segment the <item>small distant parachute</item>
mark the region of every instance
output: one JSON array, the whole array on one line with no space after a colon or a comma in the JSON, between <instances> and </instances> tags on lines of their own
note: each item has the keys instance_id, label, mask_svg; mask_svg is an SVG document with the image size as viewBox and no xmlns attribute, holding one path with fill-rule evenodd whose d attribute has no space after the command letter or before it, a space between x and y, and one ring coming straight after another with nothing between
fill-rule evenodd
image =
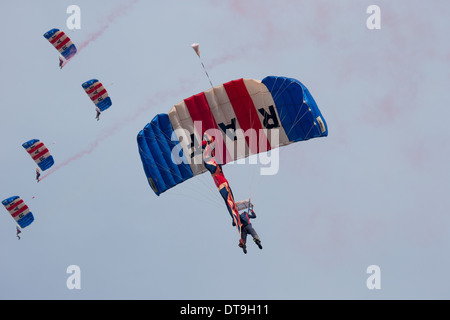
<instances>
[{"instance_id":1,"label":"small distant parachute","mask_svg":"<svg viewBox=\"0 0 450 320\"><path fill-rule=\"evenodd\" d=\"M69 37L62 31L55 28L50 30L43 35L59 52L62 57L66 60L70 59L77 53L77 49Z\"/></svg>"},{"instance_id":2,"label":"small distant parachute","mask_svg":"<svg viewBox=\"0 0 450 320\"><path fill-rule=\"evenodd\" d=\"M137 142L142 163L149 185L157 195L197 175L207 171L204 166L200 144L206 131L215 135L216 141L216 157L219 163L224 164L256 154L297 142L327 136L328 132L327 125L314 99L306 87L297 79L275 76L269 76L261 80L242 78L225 83L185 99L175 105L169 112L156 115L137 135Z\"/></svg>"},{"instance_id":3,"label":"small distant parachute","mask_svg":"<svg viewBox=\"0 0 450 320\"><path fill-rule=\"evenodd\" d=\"M47 148L44 143L37 139L32 139L22 144L22 145L43 172L48 169L54 164L54 160L52 156Z\"/></svg>"},{"instance_id":4,"label":"small distant parachute","mask_svg":"<svg viewBox=\"0 0 450 320\"><path fill-rule=\"evenodd\" d=\"M14 219L18 225L22 228L24 228L31 224L34 220L34 217L28 206L24 202L19 196L12 196L2 201L2 203Z\"/></svg>"},{"instance_id":5,"label":"small distant parachute","mask_svg":"<svg viewBox=\"0 0 450 320\"><path fill-rule=\"evenodd\" d=\"M197 43L193 43L191 46L199 57L200 57L199 44Z\"/></svg>"},{"instance_id":6,"label":"small distant parachute","mask_svg":"<svg viewBox=\"0 0 450 320\"><path fill-rule=\"evenodd\" d=\"M102 111L106 110L112 105L112 101L103 85L100 81L96 79L92 79L83 83L82 86L85 91L96 106Z\"/></svg>"}]
</instances>

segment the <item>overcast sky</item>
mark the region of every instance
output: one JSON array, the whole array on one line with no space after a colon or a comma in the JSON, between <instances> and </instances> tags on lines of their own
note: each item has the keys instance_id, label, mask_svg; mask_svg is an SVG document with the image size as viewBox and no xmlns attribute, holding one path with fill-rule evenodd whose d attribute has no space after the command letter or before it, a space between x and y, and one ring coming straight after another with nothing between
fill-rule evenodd
<instances>
[{"instance_id":1,"label":"overcast sky","mask_svg":"<svg viewBox=\"0 0 450 320\"><path fill-rule=\"evenodd\" d=\"M448 142L450 44L448 40L450 3L446 0L422 1L309 0L183 1L1 1L0 26L3 31L0 58L0 135L2 150L0 170L0 201L16 194L28 204L36 220L16 238L14 221L4 207L0 216L0 299L446 299L450 298L449 168L450 146ZM251 222L262 239L263 251L249 240L246 256L237 246L237 232L209 173L194 178L157 197L148 185L139 155L135 136L157 113L167 113L174 104L211 87L191 44L198 41L202 59L214 86L239 78L262 79L268 75L295 77L308 87L328 124L329 136L280 148L280 167L277 175L261 176L259 164L227 164L223 169L237 200L253 197L257 218ZM56 162L52 171L43 173L44 179L36 184L34 163L21 144L31 139L39 139L47 145ZM61 71L58 66L58 53L42 35L54 27L65 31L80 51ZM80 85L92 77L101 80L114 103L96 122L94 106ZM81 9L81 30L68 29L66 7L75 4ZM375 4L380 8L381 29L367 29L368 7ZM81 289L67 288L68 266L79 266ZM379 266L381 289L367 288L368 266Z\"/></svg>"}]
</instances>

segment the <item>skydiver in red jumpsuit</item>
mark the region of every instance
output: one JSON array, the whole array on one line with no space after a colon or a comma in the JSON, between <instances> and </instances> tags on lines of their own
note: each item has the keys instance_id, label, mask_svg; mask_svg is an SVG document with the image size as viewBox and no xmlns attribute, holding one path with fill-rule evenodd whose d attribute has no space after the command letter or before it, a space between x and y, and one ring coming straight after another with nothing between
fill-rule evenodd
<instances>
[{"instance_id":1,"label":"skydiver in red jumpsuit","mask_svg":"<svg viewBox=\"0 0 450 320\"><path fill-rule=\"evenodd\" d=\"M240 236L239 245L243 250L245 254L247 253L245 244L242 240L241 235L241 229L242 225L240 219L239 212L236 207L233 195L228 182L224 175L222 170L222 166L218 163L215 157L215 151L214 138L209 135L205 133L204 138L202 142L203 156L203 162L206 168L211 174L216 185L219 190L219 192L224 200L227 207L229 213L232 218L233 226L236 226Z\"/></svg>"}]
</instances>

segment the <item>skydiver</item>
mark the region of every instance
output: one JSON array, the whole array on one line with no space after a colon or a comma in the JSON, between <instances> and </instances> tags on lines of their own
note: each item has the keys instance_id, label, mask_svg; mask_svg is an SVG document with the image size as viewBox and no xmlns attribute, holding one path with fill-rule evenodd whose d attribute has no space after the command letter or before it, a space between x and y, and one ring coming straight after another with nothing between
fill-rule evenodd
<instances>
[{"instance_id":1,"label":"skydiver","mask_svg":"<svg viewBox=\"0 0 450 320\"><path fill-rule=\"evenodd\" d=\"M60 56L59 59L59 65L60 69L62 69L64 62L62 58Z\"/></svg>"},{"instance_id":2,"label":"skydiver","mask_svg":"<svg viewBox=\"0 0 450 320\"><path fill-rule=\"evenodd\" d=\"M241 231L241 240L243 240L239 242L239 246L243 249L244 253L247 253L246 246L246 244L247 234L251 234L253 238L254 241L259 248L262 249L262 247L260 239L258 235L252 226L250 219L252 219L256 218L256 215L252 208L251 210L250 208L251 212L250 214L246 211L240 214L240 220L242 224L243 227ZM233 222L233 227L234 225L234 220Z\"/></svg>"},{"instance_id":3,"label":"skydiver","mask_svg":"<svg viewBox=\"0 0 450 320\"><path fill-rule=\"evenodd\" d=\"M101 112L98 106L96 106L96 116L97 122L99 119L99 115L100 117Z\"/></svg>"},{"instance_id":4,"label":"skydiver","mask_svg":"<svg viewBox=\"0 0 450 320\"><path fill-rule=\"evenodd\" d=\"M20 236L19 235L21 232L20 228L17 226L16 227L16 235L18 239L19 240L20 240Z\"/></svg>"},{"instance_id":5,"label":"skydiver","mask_svg":"<svg viewBox=\"0 0 450 320\"><path fill-rule=\"evenodd\" d=\"M224 200L231 218L232 218L233 226L237 226L239 234L241 234L241 230L242 224L240 220L239 212L236 207L232 191L227 180L223 174L222 167L215 158L215 154L214 137L212 137L208 134L206 132L202 141L201 145L203 152L203 163L205 167L211 174L216 185L219 190L219 192ZM239 246L243 248L246 254L245 244L240 237L239 242Z\"/></svg>"},{"instance_id":6,"label":"skydiver","mask_svg":"<svg viewBox=\"0 0 450 320\"><path fill-rule=\"evenodd\" d=\"M36 178L37 182L39 182L40 172L39 168L36 168Z\"/></svg>"}]
</instances>

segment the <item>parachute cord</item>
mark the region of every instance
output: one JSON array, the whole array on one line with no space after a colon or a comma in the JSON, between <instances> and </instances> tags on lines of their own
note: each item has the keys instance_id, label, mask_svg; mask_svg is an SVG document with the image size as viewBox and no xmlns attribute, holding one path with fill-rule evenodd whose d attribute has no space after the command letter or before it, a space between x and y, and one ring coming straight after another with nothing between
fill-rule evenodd
<instances>
[{"instance_id":1,"label":"parachute cord","mask_svg":"<svg viewBox=\"0 0 450 320\"><path fill-rule=\"evenodd\" d=\"M210 203L216 205L214 206L219 207L219 204L222 204L220 200L212 194L217 193L217 189L214 188L211 183L207 183L203 178L199 172L196 176L198 181L209 191L205 193L195 188L194 187L195 192L201 195L200 201L205 202L206 199ZM170 168L164 167L157 163L156 164L159 170L163 170L178 178L182 179L181 175L177 173L172 171ZM155 139L158 143L164 141L163 139L155 135ZM182 192L178 193L171 191L172 194L177 195L188 196ZM148 159L150 159L143 151L139 146L141 153ZM165 138L165 139L169 139L169 137L166 133L161 131Z\"/></svg>"},{"instance_id":2,"label":"parachute cord","mask_svg":"<svg viewBox=\"0 0 450 320\"><path fill-rule=\"evenodd\" d=\"M211 193L212 192L208 192L204 193L199 190L195 188L193 189L198 193L202 195L202 201L206 200L217 205L217 200L216 198L215 200ZM159 170L167 172L174 176L175 176L181 179L183 178L181 175L173 171L168 168L161 165L155 162L156 165ZM212 186L201 179L196 179L205 186L210 191L212 191ZM141 151L142 156L143 155L148 159L150 159L143 151L139 146L140 151ZM160 141L157 136L155 136L155 140ZM173 195L178 193L172 191ZM185 194L179 193L179 195L183 195Z\"/></svg>"},{"instance_id":3,"label":"parachute cord","mask_svg":"<svg viewBox=\"0 0 450 320\"><path fill-rule=\"evenodd\" d=\"M255 195L255 184L257 184L257 180L259 181L261 175L260 173L256 179L255 180L254 174L255 176L255 171L253 170L251 170L249 180L249 199L253 198ZM253 128L256 121L260 122L258 117L254 118L252 113L249 114L250 118L251 127ZM258 152L260 147L259 145L259 140L258 143ZM257 93L257 94L262 92L261 91Z\"/></svg>"},{"instance_id":4,"label":"parachute cord","mask_svg":"<svg viewBox=\"0 0 450 320\"><path fill-rule=\"evenodd\" d=\"M199 200L204 203L204 202L208 202L211 204L213 204L218 207L218 203L219 203L218 199L216 198L212 195L214 190L212 190L211 184L208 184L199 177L198 176L196 180L206 187L207 191L208 192L203 192L199 189L197 188L193 188L189 190L194 190L194 193L200 195L200 197L191 196L184 192L178 192L173 188L171 188L170 193L167 193L176 196L182 196L192 198L198 200ZM158 164L158 168L165 171L175 175L177 174L168 169L160 166Z\"/></svg>"},{"instance_id":5,"label":"parachute cord","mask_svg":"<svg viewBox=\"0 0 450 320\"><path fill-rule=\"evenodd\" d=\"M200 57L201 56L198 56L201 64L208 79L212 88L214 88L214 87L211 81L207 71L206 70L206 69Z\"/></svg>"},{"instance_id":6,"label":"parachute cord","mask_svg":"<svg viewBox=\"0 0 450 320\"><path fill-rule=\"evenodd\" d=\"M303 101L303 102L297 113L295 117L295 122L294 122L286 133L288 135L293 129L301 120L308 112L312 112L310 109L306 110L299 118L300 111L305 101ZM281 95L286 91L291 84L287 85L283 90L278 89L273 94L273 99L274 101ZM311 131L315 126L315 120L314 123L309 129L309 130L305 136L306 140L307 139ZM276 82L278 81L278 77L273 84L272 88L268 91L273 92L274 87L276 86ZM280 155L285 152L283 147L280 151ZM286 115L281 119L281 123L288 116ZM283 85L283 83L287 80L285 79L281 85L279 87L280 89Z\"/></svg>"},{"instance_id":7,"label":"parachute cord","mask_svg":"<svg viewBox=\"0 0 450 320\"><path fill-rule=\"evenodd\" d=\"M171 171L170 168L159 166L161 165L157 164L159 169L169 173L174 176L178 177L178 178L182 179L183 177L175 172ZM200 179L198 179L199 181L211 191L213 190L212 186L204 181L203 181ZM165 132L161 131L161 132L164 136L166 140L170 140L171 138ZM155 135L155 140L158 142L163 142L164 140L160 138L161 137ZM207 170L205 168L205 171L201 172L200 172L196 175L199 175ZM143 151L142 153L149 159L150 159ZM146 130L145 127L144 130ZM143 150L141 149L140 149L141 151Z\"/></svg>"}]
</instances>

